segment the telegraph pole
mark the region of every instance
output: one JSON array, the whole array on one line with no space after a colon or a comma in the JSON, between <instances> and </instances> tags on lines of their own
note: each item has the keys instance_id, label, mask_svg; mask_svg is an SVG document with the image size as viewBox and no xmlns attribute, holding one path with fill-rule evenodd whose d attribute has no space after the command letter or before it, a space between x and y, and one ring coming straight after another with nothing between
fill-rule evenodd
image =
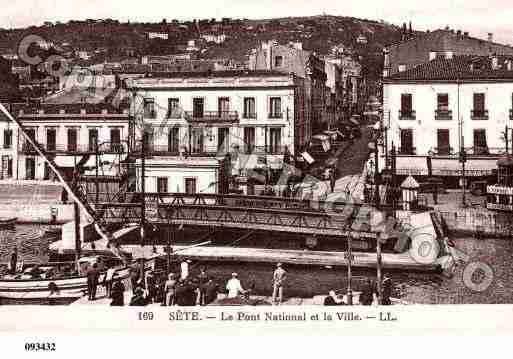
<instances>
[{"instance_id":1,"label":"telegraph pole","mask_svg":"<svg viewBox=\"0 0 513 359\"><path fill-rule=\"evenodd\" d=\"M377 137L376 137L373 144L374 146L374 187L375 185L374 203L376 210L380 210L379 185L379 170L378 161L379 151L378 146ZM376 244L377 266L377 282L378 300L378 304L382 304L382 269L381 271L382 263L381 244L380 239L378 234L376 237Z\"/></svg>"}]
</instances>

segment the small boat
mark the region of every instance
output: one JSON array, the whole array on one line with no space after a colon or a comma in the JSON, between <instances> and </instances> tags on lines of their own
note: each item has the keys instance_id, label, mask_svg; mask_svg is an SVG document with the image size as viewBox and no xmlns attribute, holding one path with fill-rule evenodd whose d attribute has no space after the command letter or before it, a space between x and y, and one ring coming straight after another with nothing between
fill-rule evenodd
<instances>
[{"instance_id":1,"label":"small boat","mask_svg":"<svg viewBox=\"0 0 513 359\"><path fill-rule=\"evenodd\" d=\"M17 218L15 217L10 217L8 218L0 218L0 229L3 228L9 228L14 227L17 221Z\"/></svg>"},{"instance_id":2,"label":"small boat","mask_svg":"<svg viewBox=\"0 0 513 359\"><path fill-rule=\"evenodd\" d=\"M99 284L103 283L106 273L106 269L112 266L117 269L114 280L123 280L129 278L130 272L130 268L126 266L117 258L100 256L90 256L79 259L79 272L74 275L61 274L62 264L36 266L32 266L24 269L23 272L15 275L6 275L0 278L0 298L22 300L44 300L82 297L87 291L87 278L85 274L90 267L96 262L100 271Z\"/></svg>"}]
</instances>

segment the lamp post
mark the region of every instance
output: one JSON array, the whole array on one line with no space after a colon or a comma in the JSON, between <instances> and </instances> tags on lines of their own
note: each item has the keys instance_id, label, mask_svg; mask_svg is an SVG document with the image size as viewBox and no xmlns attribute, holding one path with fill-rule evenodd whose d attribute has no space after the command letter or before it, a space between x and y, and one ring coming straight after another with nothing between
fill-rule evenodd
<instances>
[{"instance_id":1,"label":"lamp post","mask_svg":"<svg viewBox=\"0 0 513 359\"><path fill-rule=\"evenodd\" d=\"M377 144L377 137L374 142L369 143L369 148L374 151L374 163L375 161L374 170L374 182L375 190L374 201L375 207L378 211L380 207L379 188L379 173L378 158L379 152ZM377 266L377 284L378 300L378 304L382 304L382 269L381 271L382 263L381 242L378 234L376 238L376 244Z\"/></svg>"},{"instance_id":2,"label":"lamp post","mask_svg":"<svg viewBox=\"0 0 513 359\"><path fill-rule=\"evenodd\" d=\"M462 207L466 208L466 180L465 173L466 153L463 144L463 135L462 137L462 144L460 150L459 160L461 164L462 168L462 178L461 176L462 182Z\"/></svg>"}]
</instances>

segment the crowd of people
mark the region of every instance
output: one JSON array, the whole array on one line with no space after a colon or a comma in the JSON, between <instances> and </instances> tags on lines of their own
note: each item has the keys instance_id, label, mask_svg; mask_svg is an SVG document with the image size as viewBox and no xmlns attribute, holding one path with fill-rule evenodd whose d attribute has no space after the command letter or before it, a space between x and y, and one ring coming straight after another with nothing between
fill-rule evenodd
<instances>
[{"instance_id":1,"label":"crowd of people","mask_svg":"<svg viewBox=\"0 0 513 359\"><path fill-rule=\"evenodd\" d=\"M369 306L373 304L378 302L378 292L376 287L374 283L368 278L366 278L359 296L359 304L362 305ZM334 290L330 290L328 295L324 300L324 306L349 305L347 295L338 295ZM381 305L391 305L392 285L391 278L385 275L383 279L382 284Z\"/></svg>"}]
</instances>

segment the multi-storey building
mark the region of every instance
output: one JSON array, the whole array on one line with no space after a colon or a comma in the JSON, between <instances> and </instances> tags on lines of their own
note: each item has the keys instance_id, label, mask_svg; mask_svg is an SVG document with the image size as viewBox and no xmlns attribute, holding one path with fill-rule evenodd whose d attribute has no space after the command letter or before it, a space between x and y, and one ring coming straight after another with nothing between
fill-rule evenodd
<instances>
[{"instance_id":1,"label":"multi-storey building","mask_svg":"<svg viewBox=\"0 0 513 359\"><path fill-rule=\"evenodd\" d=\"M1 114L0 119L0 180L17 178L17 155L18 155L16 146L17 134L17 128L5 117ZM6 107L9 111L9 106Z\"/></svg>"},{"instance_id":2,"label":"multi-storey building","mask_svg":"<svg viewBox=\"0 0 513 359\"><path fill-rule=\"evenodd\" d=\"M461 55L479 55L486 56L494 53L498 55L513 55L513 47L493 42L493 35L490 33L487 40L471 37L468 32L457 31L447 28L428 32L411 35L404 41L389 46L384 49L384 77L390 76L402 71L409 70L420 64L428 62L436 58L450 58Z\"/></svg>"},{"instance_id":3,"label":"multi-storey building","mask_svg":"<svg viewBox=\"0 0 513 359\"><path fill-rule=\"evenodd\" d=\"M51 102L44 102L36 104L12 104L11 112L22 123L27 134L33 138L50 156L62 170L72 173L75 166L85 164L98 145L98 149L104 153L116 154L125 151L129 130L129 113L127 104L113 104L109 102L97 101L93 103L67 102L66 99L73 99L78 95L65 92L58 99L54 97ZM25 137L18 132L15 145L18 151L14 172L17 179L38 180L51 179L51 171L42 158L37 155L33 147L26 141ZM101 170L100 174L116 174L120 171L119 165L113 157L108 165Z\"/></svg>"},{"instance_id":4,"label":"multi-storey building","mask_svg":"<svg viewBox=\"0 0 513 359\"><path fill-rule=\"evenodd\" d=\"M309 134L305 118L305 100L303 79L293 75L272 71L226 71L224 72L192 73L172 73L150 74L143 78L126 79L127 89L132 92L134 116L137 125L147 127L148 145L147 151L158 157L181 157L185 159L192 157L223 159L229 152L232 160L232 174L239 178L247 177L248 170L280 170L285 155L294 155L298 149L307 143ZM176 168L176 159L172 160Z\"/></svg>"},{"instance_id":5,"label":"multi-storey building","mask_svg":"<svg viewBox=\"0 0 513 359\"><path fill-rule=\"evenodd\" d=\"M263 42L261 48L252 50L249 60L249 70L270 70L288 73L292 73L304 79L307 114L306 121L310 124L311 132L315 133L328 128L326 109L327 98L330 94L326 87L327 76L326 76L324 60L320 59L316 54L311 51L303 50L302 43L291 43L288 45L280 45L275 41ZM306 134L310 139L312 133Z\"/></svg>"},{"instance_id":6,"label":"multi-storey building","mask_svg":"<svg viewBox=\"0 0 513 359\"><path fill-rule=\"evenodd\" d=\"M466 175L472 177L489 176L496 167L496 160L507 148L511 149L513 121L513 57L497 56L457 56L450 59L442 59L438 58L409 70L398 73L384 80L384 126L387 130L389 144L393 143L399 148L398 167L399 172L404 174L450 176L458 177L462 174L461 165L458 161L460 153L467 154Z\"/></svg>"}]
</instances>

